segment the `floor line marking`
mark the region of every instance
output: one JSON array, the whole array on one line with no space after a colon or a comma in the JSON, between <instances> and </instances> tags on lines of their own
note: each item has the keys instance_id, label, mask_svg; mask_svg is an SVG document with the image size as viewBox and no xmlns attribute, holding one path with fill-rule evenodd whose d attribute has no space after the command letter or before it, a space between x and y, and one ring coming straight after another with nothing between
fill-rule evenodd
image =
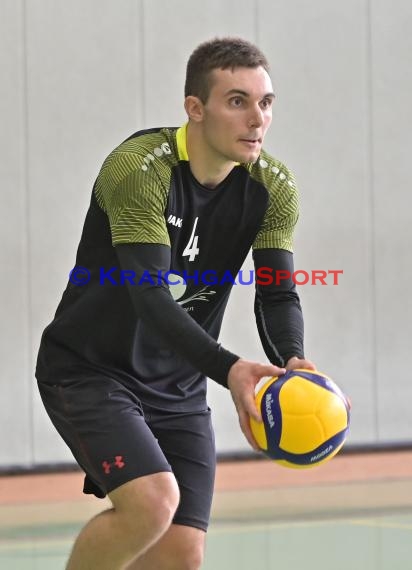
<instances>
[{"instance_id":1,"label":"floor line marking","mask_svg":"<svg viewBox=\"0 0 412 570\"><path fill-rule=\"evenodd\" d=\"M396 523L395 521L394 523L381 521L374 521L370 519L366 519L364 520L353 520L348 522L353 525L362 526L366 526L384 528L388 528L403 530L412 530L412 524Z\"/></svg>"}]
</instances>

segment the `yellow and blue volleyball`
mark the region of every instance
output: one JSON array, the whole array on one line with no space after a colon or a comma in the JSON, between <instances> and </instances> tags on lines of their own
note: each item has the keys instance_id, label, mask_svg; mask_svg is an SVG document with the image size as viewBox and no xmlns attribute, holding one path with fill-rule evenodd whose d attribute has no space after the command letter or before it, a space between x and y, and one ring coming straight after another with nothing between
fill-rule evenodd
<instances>
[{"instance_id":1,"label":"yellow and blue volleyball","mask_svg":"<svg viewBox=\"0 0 412 570\"><path fill-rule=\"evenodd\" d=\"M331 459L342 447L347 437L350 421L350 405L347 397L332 379L317 371L299 369L287 372L283 376L260 380L255 389L256 404L262 415L262 423L250 418L252 432L259 446L268 457L285 467L302 469L319 465Z\"/></svg>"}]
</instances>

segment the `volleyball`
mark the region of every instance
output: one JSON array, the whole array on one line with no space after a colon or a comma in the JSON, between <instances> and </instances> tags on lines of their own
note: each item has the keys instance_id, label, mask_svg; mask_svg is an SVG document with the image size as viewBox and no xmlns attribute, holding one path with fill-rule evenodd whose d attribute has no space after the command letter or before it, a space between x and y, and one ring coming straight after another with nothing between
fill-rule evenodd
<instances>
[{"instance_id":1,"label":"volleyball","mask_svg":"<svg viewBox=\"0 0 412 570\"><path fill-rule=\"evenodd\" d=\"M262 423L250 418L252 432L259 446L268 457L285 467L301 469L317 466L331 459L342 447L348 434L350 419L350 405L348 399L334 381L320 372L303 369L288 371L283 376L263 379L256 386L255 392L256 404L262 415Z\"/></svg>"}]
</instances>

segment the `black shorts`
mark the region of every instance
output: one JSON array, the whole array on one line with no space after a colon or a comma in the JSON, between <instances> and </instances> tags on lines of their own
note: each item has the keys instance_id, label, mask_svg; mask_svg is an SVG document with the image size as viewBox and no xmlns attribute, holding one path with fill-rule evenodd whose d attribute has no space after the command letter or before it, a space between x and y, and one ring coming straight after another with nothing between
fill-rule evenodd
<instances>
[{"instance_id":1,"label":"black shorts","mask_svg":"<svg viewBox=\"0 0 412 570\"><path fill-rule=\"evenodd\" d=\"M201 412L179 413L161 412L145 408L136 395L115 380L103 376L83 377L77 376L52 385L39 381L39 390L46 409L54 425L71 450L76 460L86 474L84 492L103 497L124 483L142 476L166 471L173 472L179 485L181 498L173 522L207 530L213 493L216 461L214 436L209 408Z\"/></svg>"}]
</instances>

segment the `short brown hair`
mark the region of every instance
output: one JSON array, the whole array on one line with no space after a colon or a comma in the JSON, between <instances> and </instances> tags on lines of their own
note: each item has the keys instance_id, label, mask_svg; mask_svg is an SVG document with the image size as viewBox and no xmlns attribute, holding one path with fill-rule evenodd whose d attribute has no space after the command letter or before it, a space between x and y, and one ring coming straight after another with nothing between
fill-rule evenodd
<instances>
[{"instance_id":1,"label":"short brown hair","mask_svg":"<svg viewBox=\"0 0 412 570\"><path fill-rule=\"evenodd\" d=\"M217 38L200 44L193 52L188 61L186 71L185 92L184 90L185 97L190 95L198 97L204 103L206 103L211 89L210 72L215 69L234 69L238 67L244 67L253 68L262 67L269 73L269 64L264 54L254 45L246 40L235 37L226 37L224 38Z\"/></svg>"}]
</instances>

